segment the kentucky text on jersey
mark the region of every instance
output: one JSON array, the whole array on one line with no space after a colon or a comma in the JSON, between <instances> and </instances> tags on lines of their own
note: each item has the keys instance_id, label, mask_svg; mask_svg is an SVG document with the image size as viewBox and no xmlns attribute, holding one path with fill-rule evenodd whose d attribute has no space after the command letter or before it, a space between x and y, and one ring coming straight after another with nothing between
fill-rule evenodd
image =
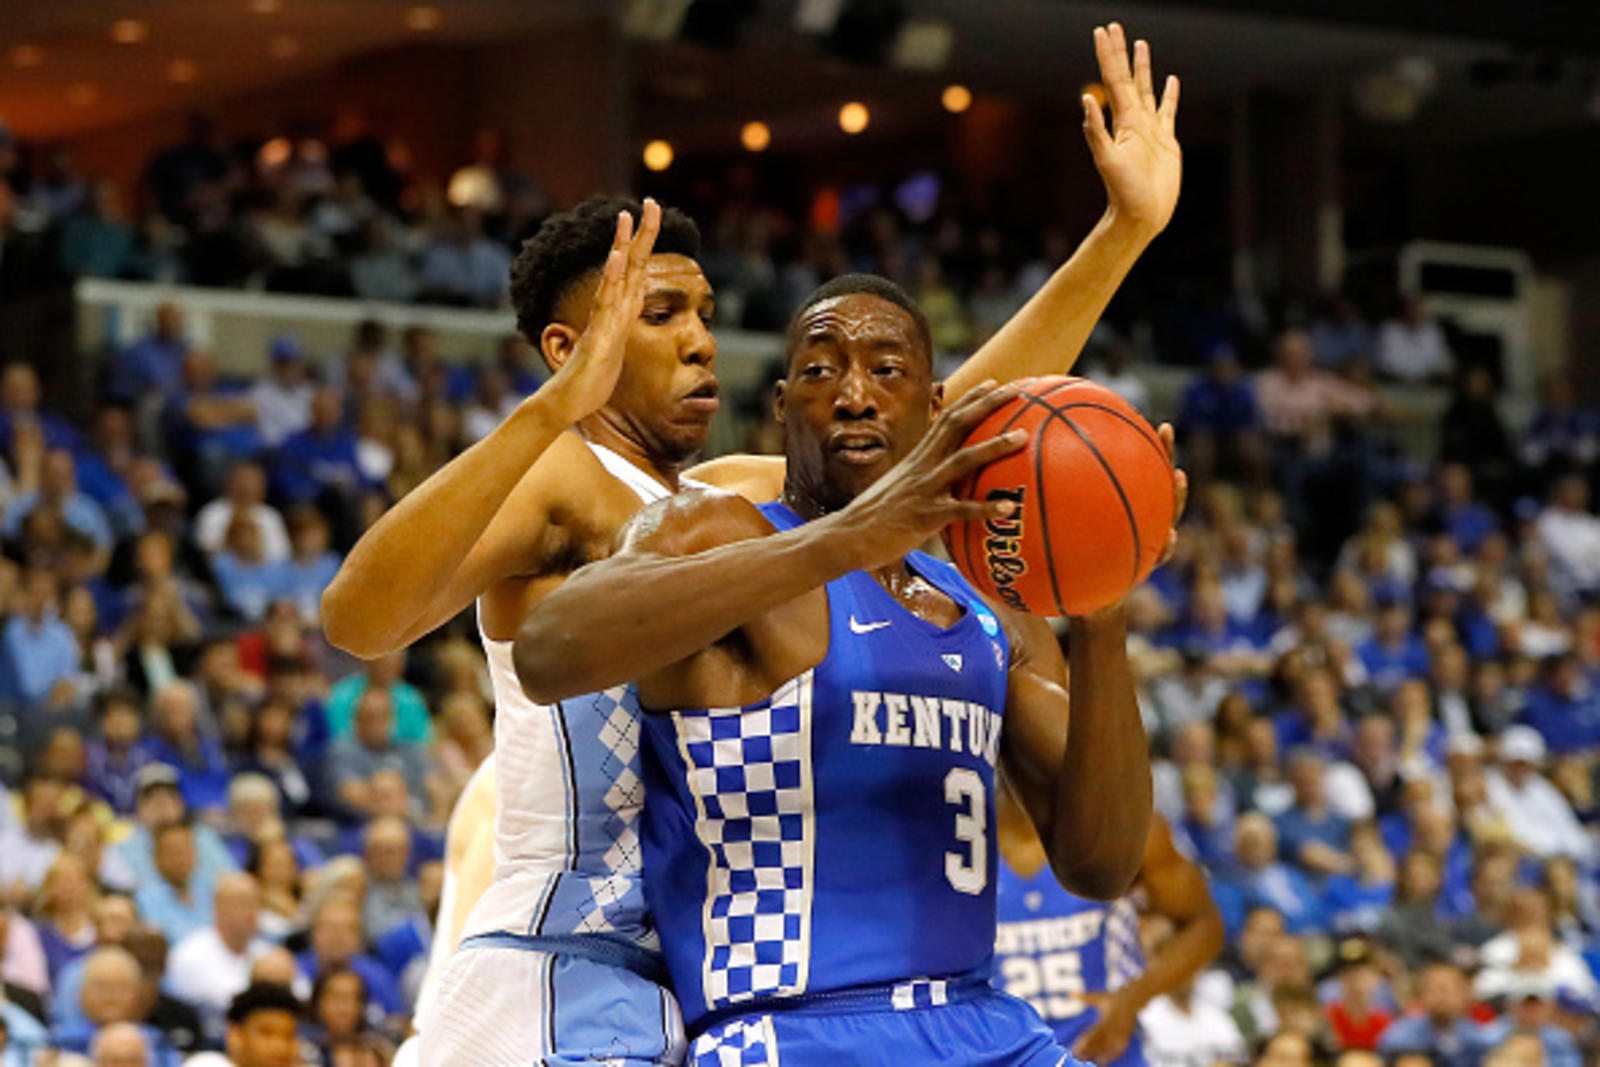
<instances>
[{"instance_id":1,"label":"kentucky text on jersey","mask_svg":"<svg viewBox=\"0 0 1600 1067\"><path fill-rule=\"evenodd\" d=\"M984 759L991 767L996 762L1002 719L1001 715L975 702L898 693L854 690L852 694L854 721L850 739L853 744L894 746L962 752Z\"/></svg>"},{"instance_id":2,"label":"kentucky text on jersey","mask_svg":"<svg viewBox=\"0 0 1600 1067\"><path fill-rule=\"evenodd\" d=\"M1098 937L1104 923L1105 912L1091 911L1065 917L1018 922L1003 922L998 925L996 949L1000 955L1052 952L1079 948Z\"/></svg>"}]
</instances>

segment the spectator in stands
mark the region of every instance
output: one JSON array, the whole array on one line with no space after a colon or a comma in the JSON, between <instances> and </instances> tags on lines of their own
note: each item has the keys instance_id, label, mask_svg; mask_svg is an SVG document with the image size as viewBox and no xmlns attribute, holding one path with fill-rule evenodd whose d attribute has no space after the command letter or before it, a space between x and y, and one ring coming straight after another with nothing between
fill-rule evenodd
<instances>
[{"instance_id":1,"label":"spectator in stands","mask_svg":"<svg viewBox=\"0 0 1600 1067\"><path fill-rule=\"evenodd\" d=\"M360 975L366 983L375 1014L386 1016L403 1014L404 1008L386 970L378 960L364 952L361 929L361 910L358 901L348 894L332 893L313 912L311 931L311 949L299 958L301 973L313 982L334 968L348 968Z\"/></svg>"},{"instance_id":2,"label":"spectator in stands","mask_svg":"<svg viewBox=\"0 0 1600 1067\"><path fill-rule=\"evenodd\" d=\"M360 250L352 257L349 266L350 279L355 294L363 299L403 303L409 303L417 298L421 285L411 258L398 239L401 226L387 215L379 214L367 219L362 226Z\"/></svg>"},{"instance_id":3,"label":"spectator in stands","mask_svg":"<svg viewBox=\"0 0 1600 1067\"><path fill-rule=\"evenodd\" d=\"M1375 630L1372 637L1358 645L1355 649L1372 687L1381 694L1395 693L1405 682L1427 678L1430 667L1428 652L1421 639L1412 629L1412 611L1406 600L1395 594L1385 594L1380 603Z\"/></svg>"},{"instance_id":4,"label":"spectator in stands","mask_svg":"<svg viewBox=\"0 0 1600 1067\"><path fill-rule=\"evenodd\" d=\"M290 590L287 563L269 561L265 555L260 528L253 517L238 514L228 527L223 550L214 557L212 563L213 572L222 595L222 603L230 615L250 623L260 623L273 600L288 597Z\"/></svg>"},{"instance_id":5,"label":"spectator in stands","mask_svg":"<svg viewBox=\"0 0 1600 1067\"><path fill-rule=\"evenodd\" d=\"M114 850L132 872L137 883L141 886L155 882L160 876L156 869L154 834L159 827L187 818L188 810L179 787L179 772L168 763L155 762L141 770L137 776L136 824L128 835ZM220 875L235 868L223 839L211 827L200 824L193 827L194 844L197 852L197 866L195 879L208 899Z\"/></svg>"},{"instance_id":6,"label":"spectator in stands","mask_svg":"<svg viewBox=\"0 0 1600 1067\"><path fill-rule=\"evenodd\" d=\"M1519 983L1507 994L1505 1016L1486 1027L1485 1043L1496 1050L1484 1060L1485 1067L1505 1067L1518 1062L1542 1062L1549 1067L1580 1067L1582 1056L1569 1035L1555 1024L1555 991L1536 979Z\"/></svg>"},{"instance_id":7,"label":"spectator in stands","mask_svg":"<svg viewBox=\"0 0 1600 1067\"><path fill-rule=\"evenodd\" d=\"M1536 730L1527 726L1513 726L1500 735L1498 746L1500 769L1489 773L1487 782L1489 802L1510 829L1519 844L1535 855L1545 858L1566 854L1582 863L1594 859L1595 844L1582 827L1565 798L1538 770L1546 755L1545 742Z\"/></svg>"},{"instance_id":8,"label":"spectator in stands","mask_svg":"<svg viewBox=\"0 0 1600 1067\"><path fill-rule=\"evenodd\" d=\"M198 718L197 690L188 681L176 681L159 690L152 700L151 727L148 743L153 758L176 769L186 806L202 812L224 807L227 785L227 770L219 746L211 739L202 735Z\"/></svg>"},{"instance_id":9,"label":"spectator in stands","mask_svg":"<svg viewBox=\"0 0 1600 1067\"><path fill-rule=\"evenodd\" d=\"M197 878L197 859L193 825L185 821L176 821L159 828L154 835L156 879L142 884L135 898L141 916L162 932L170 943L178 943L192 933L209 925L212 920L212 894L208 894Z\"/></svg>"},{"instance_id":10,"label":"spectator in stands","mask_svg":"<svg viewBox=\"0 0 1600 1067\"><path fill-rule=\"evenodd\" d=\"M1417 1011L1395 1021L1384 1033L1378 1051L1390 1057L1414 1054L1427 1056L1439 1067L1474 1067L1489 1042L1480 1027L1469 1015L1470 991L1467 979L1459 967L1447 961L1434 961L1420 971L1416 993Z\"/></svg>"},{"instance_id":11,"label":"spectator in stands","mask_svg":"<svg viewBox=\"0 0 1600 1067\"><path fill-rule=\"evenodd\" d=\"M57 1028L54 1037L56 1046L67 1051L87 1053L99 1033L105 1028L118 1024L140 1025L141 973L139 963L126 949L111 946L98 949L87 958L80 997L82 1013L81 1021ZM155 1053L154 1064L158 1067L178 1067L178 1053L159 1032L144 1025L141 1030Z\"/></svg>"},{"instance_id":12,"label":"spectator in stands","mask_svg":"<svg viewBox=\"0 0 1600 1067\"><path fill-rule=\"evenodd\" d=\"M357 435L345 426L343 402L338 390L330 388L316 390L311 403L308 424L304 429L288 436L274 456L272 466L274 488L282 498L298 505L317 500L341 510L353 510L353 495L368 486L359 464Z\"/></svg>"},{"instance_id":13,"label":"spectator in stands","mask_svg":"<svg viewBox=\"0 0 1600 1067\"><path fill-rule=\"evenodd\" d=\"M36 923L53 985L57 982L63 969L74 960L87 954L96 943L97 935L91 912L95 904L95 890L90 873L78 857L64 853L57 856L43 880L35 909Z\"/></svg>"},{"instance_id":14,"label":"spectator in stands","mask_svg":"<svg viewBox=\"0 0 1600 1067\"><path fill-rule=\"evenodd\" d=\"M43 998L49 994L51 988L46 959L36 929L28 919L14 909L8 900L13 896L11 883L0 885L0 988L5 1000L23 1005L37 1018L43 1018Z\"/></svg>"},{"instance_id":15,"label":"spectator in stands","mask_svg":"<svg viewBox=\"0 0 1600 1067\"><path fill-rule=\"evenodd\" d=\"M152 1051L150 1042L143 1030L133 1023L115 1023L102 1029L91 1043L90 1050L93 1067L150 1067Z\"/></svg>"},{"instance_id":16,"label":"spectator in stands","mask_svg":"<svg viewBox=\"0 0 1600 1067\"><path fill-rule=\"evenodd\" d=\"M28 516L37 509L49 509L58 513L67 526L89 538L99 551L108 551L114 542L112 529L104 511L94 499L79 490L73 454L65 448L50 448L43 453L35 482L24 461L19 460L19 477L22 485L37 484L37 490L24 491L10 501L5 513L6 535L13 538L19 535Z\"/></svg>"},{"instance_id":17,"label":"spectator in stands","mask_svg":"<svg viewBox=\"0 0 1600 1067\"><path fill-rule=\"evenodd\" d=\"M1590 493L1585 478L1575 474L1562 476L1556 481L1549 504L1539 516L1537 526L1540 542L1549 554L1552 567L1552 579L1564 593L1574 596L1590 597L1600 592L1600 519L1589 512Z\"/></svg>"},{"instance_id":18,"label":"spectator in stands","mask_svg":"<svg viewBox=\"0 0 1600 1067\"><path fill-rule=\"evenodd\" d=\"M225 838L229 851L240 867L245 867L259 842L270 837L285 837L293 849L301 867L310 868L319 865L322 859L321 853L312 841L297 831L289 832L282 819L283 809L280 794L272 779L262 774L245 771L235 773L228 786L228 821L230 831Z\"/></svg>"},{"instance_id":19,"label":"spectator in stands","mask_svg":"<svg viewBox=\"0 0 1600 1067\"><path fill-rule=\"evenodd\" d=\"M1377 369L1387 378L1405 383L1442 382L1453 372L1454 359L1439 324L1425 311L1418 297L1407 295L1401 298L1398 316L1384 322L1379 332L1376 354Z\"/></svg>"},{"instance_id":20,"label":"spectator in stands","mask_svg":"<svg viewBox=\"0 0 1600 1067\"><path fill-rule=\"evenodd\" d=\"M1261 416L1251 384L1241 376L1237 357L1232 348L1224 346L1213 351L1206 373L1190 382L1184 391L1176 428L1186 451L1184 464L1197 486L1205 484L1215 476L1238 477L1251 484L1259 484L1266 471L1266 456L1261 431Z\"/></svg>"},{"instance_id":21,"label":"spectator in stands","mask_svg":"<svg viewBox=\"0 0 1600 1067\"><path fill-rule=\"evenodd\" d=\"M1353 868L1349 874L1338 873L1329 877L1324 888L1324 900L1332 928L1338 933L1374 933L1395 896L1395 863L1384 845L1375 823L1367 821L1352 827L1349 837L1349 849Z\"/></svg>"},{"instance_id":22,"label":"spectator in stands","mask_svg":"<svg viewBox=\"0 0 1600 1067\"><path fill-rule=\"evenodd\" d=\"M1541 388L1542 402L1520 438L1520 458L1523 464L1535 473L1540 484L1545 484L1562 474L1588 471L1600 454L1600 420L1594 413L1578 407L1572 383L1563 376L1553 376L1544 380Z\"/></svg>"},{"instance_id":23,"label":"spectator in stands","mask_svg":"<svg viewBox=\"0 0 1600 1067\"><path fill-rule=\"evenodd\" d=\"M182 383L184 365L189 348L185 335L185 317L181 305L168 301L157 306L151 332L117 354L112 365L108 393L112 399L136 403L150 395L175 393Z\"/></svg>"},{"instance_id":24,"label":"spectator in stands","mask_svg":"<svg viewBox=\"0 0 1600 1067\"><path fill-rule=\"evenodd\" d=\"M419 992L428 962L438 915L443 881L443 864L438 860L431 860L418 868L417 887L421 907L387 929L374 944L374 952L396 981L407 1002L414 1001Z\"/></svg>"},{"instance_id":25,"label":"spectator in stands","mask_svg":"<svg viewBox=\"0 0 1600 1067\"><path fill-rule=\"evenodd\" d=\"M410 830L402 819L391 816L372 820L366 827L363 859L368 878L363 921L366 940L375 944L381 936L423 908L416 884L409 874L411 841Z\"/></svg>"},{"instance_id":26,"label":"spectator in stands","mask_svg":"<svg viewBox=\"0 0 1600 1067\"><path fill-rule=\"evenodd\" d=\"M66 813L67 784L59 779L36 772L23 781L20 821L13 817L0 829L0 891L12 899L19 899L37 892L60 852ZM37 935L30 925L28 935L37 942Z\"/></svg>"},{"instance_id":27,"label":"spectator in stands","mask_svg":"<svg viewBox=\"0 0 1600 1067\"><path fill-rule=\"evenodd\" d=\"M214 923L196 931L175 944L169 961L167 986L174 995L199 1009L209 1038L220 1042L224 1035L224 1015L233 998L248 986L253 965L272 945L260 935L259 914L261 905L259 888L253 876L243 872L226 875L218 884L214 896Z\"/></svg>"},{"instance_id":28,"label":"spectator in stands","mask_svg":"<svg viewBox=\"0 0 1600 1067\"><path fill-rule=\"evenodd\" d=\"M1348 821L1328 811L1324 786L1325 766L1322 756L1313 748L1302 747L1289 754L1289 773L1294 792L1294 804L1274 819L1281 857L1318 876L1351 873L1355 864L1348 852L1350 829Z\"/></svg>"},{"instance_id":29,"label":"spectator in stands","mask_svg":"<svg viewBox=\"0 0 1600 1067\"><path fill-rule=\"evenodd\" d=\"M214 554L222 551L228 530L234 518L243 515L254 519L261 531L263 555L270 562L286 561L292 552L290 538L282 515L266 501L267 482L265 470L255 461L240 461L229 472L225 495L206 504L197 514L194 526L194 539L207 553Z\"/></svg>"},{"instance_id":30,"label":"spectator in stands","mask_svg":"<svg viewBox=\"0 0 1600 1067\"><path fill-rule=\"evenodd\" d=\"M1440 470L1438 482L1439 494L1437 517L1441 528L1451 536L1464 554L1475 555L1488 537L1500 529L1498 520L1490 509L1476 499L1472 469L1465 462L1444 463Z\"/></svg>"},{"instance_id":31,"label":"spectator in stands","mask_svg":"<svg viewBox=\"0 0 1600 1067\"><path fill-rule=\"evenodd\" d=\"M59 241L59 257L62 270L69 275L105 278L143 278L149 276L151 263L139 247L136 234L129 222L120 187L111 179L101 179L94 182L88 209L65 219L61 226Z\"/></svg>"},{"instance_id":32,"label":"spectator in stands","mask_svg":"<svg viewBox=\"0 0 1600 1067\"><path fill-rule=\"evenodd\" d=\"M1337 947L1335 970L1338 994L1325 1008L1329 1025L1340 1047L1346 1050L1374 1051L1393 1018L1381 1003L1381 978L1368 943L1359 937L1340 941Z\"/></svg>"},{"instance_id":33,"label":"spectator in stands","mask_svg":"<svg viewBox=\"0 0 1600 1067\"><path fill-rule=\"evenodd\" d=\"M1557 755L1600 750L1600 697L1576 652L1565 652L1546 660L1543 682L1530 691L1523 720L1539 732L1549 751Z\"/></svg>"},{"instance_id":34,"label":"spectator in stands","mask_svg":"<svg viewBox=\"0 0 1600 1067\"><path fill-rule=\"evenodd\" d=\"M267 448L276 448L293 435L303 430L310 424L312 400L317 388L310 380L306 362L307 356L297 337L283 333L273 340L269 352L271 364L269 376L257 382L251 393L260 438Z\"/></svg>"},{"instance_id":35,"label":"spectator in stands","mask_svg":"<svg viewBox=\"0 0 1600 1067\"><path fill-rule=\"evenodd\" d=\"M1327 369L1338 372L1355 363L1366 363L1372 359L1375 343L1373 333L1354 303L1344 293L1333 293L1326 298L1321 311L1311 325L1310 336L1317 363Z\"/></svg>"},{"instance_id":36,"label":"spectator in stands","mask_svg":"<svg viewBox=\"0 0 1600 1067\"><path fill-rule=\"evenodd\" d=\"M366 982L359 973L345 966L326 969L314 984L310 999L310 1024L308 1036L319 1047L327 1048L337 1041L369 1033L368 1016L371 1004Z\"/></svg>"},{"instance_id":37,"label":"spectator in stands","mask_svg":"<svg viewBox=\"0 0 1600 1067\"><path fill-rule=\"evenodd\" d=\"M164 417L169 450L177 457L180 473L188 483L211 489L221 482L223 473L235 464L258 455L265 446L258 429L255 403L248 387L221 380L214 358L208 352L193 350L185 361L183 388L171 397Z\"/></svg>"},{"instance_id":38,"label":"spectator in stands","mask_svg":"<svg viewBox=\"0 0 1600 1067\"><path fill-rule=\"evenodd\" d=\"M263 934L274 940L280 940L300 924L302 868L298 860L296 850L283 834L269 835L264 834L254 844L244 868L256 878L260 888L262 905L260 924Z\"/></svg>"},{"instance_id":39,"label":"spectator in stands","mask_svg":"<svg viewBox=\"0 0 1600 1067\"><path fill-rule=\"evenodd\" d=\"M432 728L427 705L421 693L402 678L407 664L406 652L400 651L368 661L361 673L350 675L336 684L330 694L326 711L328 727L334 739L349 737L357 703L367 691L377 689L389 693L394 709L393 741L426 743L432 739Z\"/></svg>"},{"instance_id":40,"label":"spectator in stands","mask_svg":"<svg viewBox=\"0 0 1600 1067\"><path fill-rule=\"evenodd\" d=\"M1577 952L1555 938L1548 897L1538 888L1522 887L1515 891L1505 917L1506 929L1483 945L1479 956L1483 967L1475 981L1475 991L1480 998L1515 997L1532 985L1552 1001L1557 990L1566 989L1586 998L1596 992L1597 980Z\"/></svg>"},{"instance_id":41,"label":"spectator in stands","mask_svg":"<svg viewBox=\"0 0 1600 1067\"><path fill-rule=\"evenodd\" d=\"M253 716L246 752L236 765L236 773L255 773L267 778L276 788L276 792L282 799L282 815L286 818L295 818L305 814L312 804L313 794L311 779L301 762L293 744L294 711L287 700L280 696L269 696Z\"/></svg>"},{"instance_id":42,"label":"spectator in stands","mask_svg":"<svg viewBox=\"0 0 1600 1067\"><path fill-rule=\"evenodd\" d=\"M227 1052L231 1067L288 1067L299 1055L299 1022L301 1007L293 992L286 986L255 982L234 999L228 1010Z\"/></svg>"},{"instance_id":43,"label":"spectator in stands","mask_svg":"<svg viewBox=\"0 0 1600 1067\"><path fill-rule=\"evenodd\" d=\"M1266 816L1252 812L1238 818L1235 849L1236 866L1228 879L1242 892L1246 908L1264 906L1276 908L1284 915L1287 929L1292 933L1321 932L1327 925L1320 898L1308 878L1298 868L1276 859L1279 854L1277 835L1272 823Z\"/></svg>"},{"instance_id":44,"label":"spectator in stands","mask_svg":"<svg viewBox=\"0 0 1600 1067\"><path fill-rule=\"evenodd\" d=\"M19 611L5 623L4 641L14 698L29 706L49 706L58 711L78 704L80 666L77 640L69 626L59 617L57 583L54 573L42 568L27 571L22 583Z\"/></svg>"},{"instance_id":45,"label":"spectator in stands","mask_svg":"<svg viewBox=\"0 0 1600 1067\"><path fill-rule=\"evenodd\" d=\"M481 213L469 207L460 207L452 210L442 224L438 234L424 253L420 267L421 299L432 302L488 307L494 307L504 302L508 286L510 257L506 249L484 235Z\"/></svg>"},{"instance_id":46,"label":"spectator in stands","mask_svg":"<svg viewBox=\"0 0 1600 1067\"><path fill-rule=\"evenodd\" d=\"M41 387L37 371L28 363L12 362L5 364L0 374L0 447L18 470L24 465L17 449L22 446L31 446L35 454L41 455L45 449L64 449L75 453L81 446L81 437L77 430L58 414L41 408Z\"/></svg>"},{"instance_id":47,"label":"spectator in stands","mask_svg":"<svg viewBox=\"0 0 1600 1067\"><path fill-rule=\"evenodd\" d=\"M1382 943L1391 948L1408 966L1415 967L1431 959L1452 958L1456 935L1440 917L1441 856L1420 845L1404 855L1397 884L1394 906L1382 917L1377 932Z\"/></svg>"},{"instance_id":48,"label":"spectator in stands","mask_svg":"<svg viewBox=\"0 0 1600 1067\"><path fill-rule=\"evenodd\" d=\"M349 737L336 741L329 751L329 761L338 800L356 813L372 813L374 808L371 780L378 771L391 770L401 774L410 796L426 797L426 767L420 746L413 742L394 740L394 703L387 689L372 688L362 694L356 704L353 729Z\"/></svg>"},{"instance_id":49,"label":"spectator in stands","mask_svg":"<svg viewBox=\"0 0 1600 1067\"><path fill-rule=\"evenodd\" d=\"M304 506L294 510L290 516L293 556L286 566L287 578L286 592L294 601L301 619L308 625L315 625L320 615L320 604L322 595L341 565L341 557L330 548L331 535L327 519L314 507Z\"/></svg>"}]
</instances>

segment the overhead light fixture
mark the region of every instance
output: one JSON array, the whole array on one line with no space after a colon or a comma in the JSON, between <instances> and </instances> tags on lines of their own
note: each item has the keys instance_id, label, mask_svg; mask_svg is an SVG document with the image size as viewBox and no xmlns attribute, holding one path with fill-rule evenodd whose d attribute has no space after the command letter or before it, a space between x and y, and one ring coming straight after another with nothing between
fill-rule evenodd
<instances>
[{"instance_id":1,"label":"overhead light fixture","mask_svg":"<svg viewBox=\"0 0 1600 1067\"><path fill-rule=\"evenodd\" d=\"M763 121L752 121L745 124L741 131L740 138L742 146L750 152L762 152L771 144L771 130Z\"/></svg>"},{"instance_id":2,"label":"overhead light fixture","mask_svg":"<svg viewBox=\"0 0 1600 1067\"><path fill-rule=\"evenodd\" d=\"M622 27L624 35L631 38L655 41L667 41L677 37L693 0L627 0L622 13Z\"/></svg>"},{"instance_id":3,"label":"overhead light fixture","mask_svg":"<svg viewBox=\"0 0 1600 1067\"><path fill-rule=\"evenodd\" d=\"M66 92L66 100L74 106L83 107L92 105L99 97L99 89L91 83L81 82L70 85Z\"/></svg>"},{"instance_id":4,"label":"overhead light fixture","mask_svg":"<svg viewBox=\"0 0 1600 1067\"><path fill-rule=\"evenodd\" d=\"M270 140L261 146L258 152L258 161L265 169L275 169L287 163L292 153L293 146L287 137L278 137Z\"/></svg>"},{"instance_id":5,"label":"overhead light fixture","mask_svg":"<svg viewBox=\"0 0 1600 1067\"><path fill-rule=\"evenodd\" d=\"M431 5L416 5L407 9L405 16L405 24L408 29L417 32L430 32L436 30L443 24L443 14L439 8Z\"/></svg>"},{"instance_id":6,"label":"overhead light fixture","mask_svg":"<svg viewBox=\"0 0 1600 1067\"><path fill-rule=\"evenodd\" d=\"M192 60L179 58L171 60L166 66L165 73L167 80L175 84L187 84L193 82L198 77L198 65Z\"/></svg>"},{"instance_id":7,"label":"overhead light fixture","mask_svg":"<svg viewBox=\"0 0 1600 1067\"><path fill-rule=\"evenodd\" d=\"M250 0L250 10L254 13L260 15L270 15L280 13L282 9L282 0Z\"/></svg>"},{"instance_id":8,"label":"overhead light fixture","mask_svg":"<svg viewBox=\"0 0 1600 1067\"><path fill-rule=\"evenodd\" d=\"M858 134L865 130L870 122L870 112L866 105L860 102L852 101L842 106L839 112L838 121L840 128L846 133L852 135Z\"/></svg>"},{"instance_id":9,"label":"overhead light fixture","mask_svg":"<svg viewBox=\"0 0 1600 1067\"><path fill-rule=\"evenodd\" d=\"M844 0L799 0L794 20L795 29L800 32L815 35L825 34L831 31L838 19L844 5Z\"/></svg>"},{"instance_id":10,"label":"overhead light fixture","mask_svg":"<svg viewBox=\"0 0 1600 1067\"><path fill-rule=\"evenodd\" d=\"M268 53L273 59L286 60L291 59L299 55L301 51L301 42L296 38L289 35L275 35L268 43Z\"/></svg>"},{"instance_id":11,"label":"overhead light fixture","mask_svg":"<svg viewBox=\"0 0 1600 1067\"><path fill-rule=\"evenodd\" d=\"M966 86L958 84L951 84L944 89L941 95L941 103L945 110L954 114L959 114L969 109L972 103L973 97L971 92Z\"/></svg>"},{"instance_id":12,"label":"overhead light fixture","mask_svg":"<svg viewBox=\"0 0 1600 1067\"><path fill-rule=\"evenodd\" d=\"M654 172L664 171L670 167L674 159L674 150L669 142L660 139L651 141L645 145L642 155L642 159L646 168Z\"/></svg>"},{"instance_id":13,"label":"overhead light fixture","mask_svg":"<svg viewBox=\"0 0 1600 1067\"><path fill-rule=\"evenodd\" d=\"M43 64L45 57L43 50L39 46L28 44L14 46L8 51L7 55L10 65L18 69L29 69L37 67Z\"/></svg>"},{"instance_id":14,"label":"overhead light fixture","mask_svg":"<svg viewBox=\"0 0 1600 1067\"><path fill-rule=\"evenodd\" d=\"M119 44L129 45L142 43L148 39L150 33L148 23L137 19L121 19L113 23L111 30L112 39Z\"/></svg>"},{"instance_id":15,"label":"overhead light fixture","mask_svg":"<svg viewBox=\"0 0 1600 1067\"><path fill-rule=\"evenodd\" d=\"M933 19L914 19L903 26L894 40L890 57L891 64L898 69L924 72L941 70L947 65L954 45L955 33L950 23Z\"/></svg>"}]
</instances>

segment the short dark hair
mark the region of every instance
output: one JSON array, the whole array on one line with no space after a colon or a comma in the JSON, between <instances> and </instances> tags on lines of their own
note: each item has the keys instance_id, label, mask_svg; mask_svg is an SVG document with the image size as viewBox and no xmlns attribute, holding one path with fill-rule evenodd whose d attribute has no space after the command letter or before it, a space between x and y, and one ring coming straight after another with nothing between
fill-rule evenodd
<instances>
[{"instance_id":1,"label":"short dark hair","mask_svg":"<svg viewBox=\"0 0 1600 1067\"><path fill-rule=\"evenodd\" d=\"M522 246L511 267L511 297L519 332L537 348L543 328L554 320L556 308L577 282L603 267L613 241L618 214L627 210L637 227L643 208L638 200L618 197L591 197L569 211L550 216ZM697 259L700 251L700 233L694 221L676 208L664 208L653 254L678 254Z\"/></svg>"},{"instance_id":2,"label":"short dark hair","mask_svg":"<svg viewBox=\"0 0 1600 1067\"><path fill-rule=\"evenodd\" d=\"M903 309L912 319L920 342L931 363L933 350L930 326L924 313L905 289L895 282L882 276L860 273L839 275L817 287L802 303L791 318L785 346L785 366L792 358L798 338L795 332L797 325L806 312L820 303L848 295L863 294L878 297Z\"/></svg>"},{"instance_id":3,"label":"short dark hair","mask_svg":"<svg viewBox=\"0 0 1600 1067\"><path fill-rule=\"evenodd\" d=\"M279 1011L288 1013L299 1019L302 1005L290 988L282 984L256 981L234 997L227 1012L227 1021L232 1025L242 1025L254 1014L264 1011Z\"/></svg>"}]
</instances>

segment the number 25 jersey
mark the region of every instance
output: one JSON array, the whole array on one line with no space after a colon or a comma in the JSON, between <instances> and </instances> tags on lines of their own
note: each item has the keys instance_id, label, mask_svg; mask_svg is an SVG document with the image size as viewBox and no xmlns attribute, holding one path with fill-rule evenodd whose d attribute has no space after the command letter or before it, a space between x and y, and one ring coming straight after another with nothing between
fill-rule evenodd
<instances>
[{"instance_id":1,"label":"number 25 jersey","mask_svg":"<svg viewBox=\"0 0 1600 1067\"><path fill-rule=\"evenodd\" d=\"M646 714L644 845L646 890L685 1019L691 1028L707 1013L862 986L989 972L995 938L995 851L992 846L993 796L1009 651L996 616L952 566L915 552L908 565L962 608L961 618L946 629L912 614L867 572L851 572L828 584L829 646L824 659L754 705ZM780 503L760 509L782 531L804 521Z\"/></svg>"}]
</instances>

